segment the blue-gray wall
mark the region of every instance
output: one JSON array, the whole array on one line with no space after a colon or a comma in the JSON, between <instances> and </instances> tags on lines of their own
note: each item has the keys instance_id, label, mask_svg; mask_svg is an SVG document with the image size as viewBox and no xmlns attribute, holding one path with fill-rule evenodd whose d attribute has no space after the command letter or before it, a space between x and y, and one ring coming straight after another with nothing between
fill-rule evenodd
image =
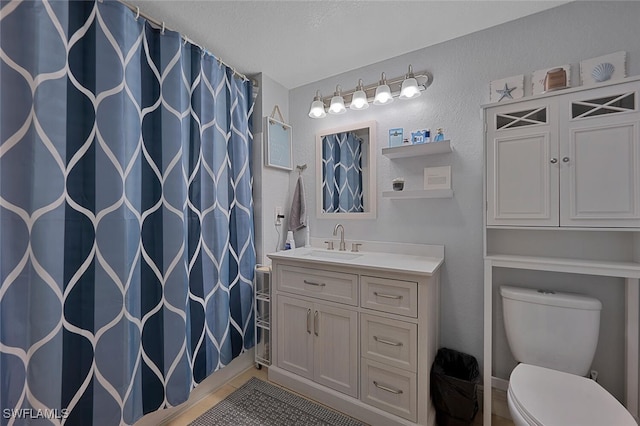
<instances>
[{"instance_id":1,"label":"blue-gray wall","mask_svg":"<svg viewBox=\"0 0 640 426\"><path fill-rule=\"evenodd\" d=\"M622 50L627 52L627 75L640 75L640 2L574 2L467 36L407 54L292 90L289 94L289 118L294 130L294 163L307 163L310 167L305 174L309 212L315 212L315 134L322 130L374 119L378 122L377 177L378 193L390 189L392 179L398 176L406 177L406 187L421 187L424 166L452 165L452 179L455 195L453 199L399 200L378 199L378 216L376 220L344 221L347 239L382 240L416 243L445 244L446 262L443 273L441 304L441 344L473 354L482 362L483 344L483 240L482 207L483 129L481 105L489 102L489 81L525 73L526 94L530 94L530 75L535 70L568 63L572 65L571 84L579 86L579 61ZM318 88L326 95L332 93L337 83L351 89L361 77L366 84L376 82L383 71L390 77L403 76L409 63L417 71L426 69L434 75L433 84L419 99L403 102L398 100L387 107L372 106L364 111L349 111L343 115L315 121L307 117L309 105ZM624 341L620 311L624 312L622 285L611 285L605 290L594 290L606 305L609 314L604 318L600 345L595 365L600 371L601 383L619 398L623 396L622 346ZM454 148L454 153L434 157L390 161L379 152L387 143L387 129L401 126L406 130L443 127ZM329 237L336 221L311 217L312 236ZM511 361L508 349L503 346L495 349L497 358L507 365L495 365L499 375L507 375ZM581 286L579 276L566 276L573 286ZM538 277L528 276L522 279L531 285ZM290 174L289 192L293 186L295 175ZM599 286L591 278L585 286Z\"/></svg>"}]
</instances>

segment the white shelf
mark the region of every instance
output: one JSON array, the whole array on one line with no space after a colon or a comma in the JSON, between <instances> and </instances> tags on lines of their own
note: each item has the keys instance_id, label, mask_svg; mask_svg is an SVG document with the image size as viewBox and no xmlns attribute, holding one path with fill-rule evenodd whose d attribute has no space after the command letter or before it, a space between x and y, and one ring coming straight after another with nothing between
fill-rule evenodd
<instances>
[{"instance_id":1,"label":"white shelf","mask_svg":"<svg viewBox=\"0 0 640 426\"><path fill-rule=\"evenodd\" d=\"M530 256L506 255L486 255L485 260L491 261L493 266L499 267L534 270L539 270L580 274L628 278L632 278L636 279L640 278L640 263L591 260L564 258L553 258Z\"/></svg>"},{"instance_id":2,"label":"white shelf","mask_svg":"<svg viewBox=\"0 0 640 426\"><path fill-rule=\"evenodd\" d=\"M256 337L255 352L255 359L256 367L266 366L270 366L271 362L270 332L271 306L271 267L258 264L255 266L254 283L254 336ZM257 340L260 333L260 341ZM258 308L262 309L261 313Z\"/></svg>"},{"instance_id":3,"label":"white shelf","mask_svg":"<svg viewBox=\"0 0 640 426\"><path fill-rule=\"evenodd\" d=\"M450 140L445 140L443 141L418 144L397 146L397 147L382 148L382 154L391 159L400 158L422 156L439 154L452 152Z\"/></svg>"},{"instance_id":4,"label":"white shelf","mask_svg":"<svg viewBox=\"0 0 640 426\"><path fill-rule=\"evenodd\" d=\"M436 190L426 190L394 191L384 191L382 194L384 198L395 199L408 199L431 198L453 198L454 193L452 189L440 189Z\"/></svg>"}]
</instances>

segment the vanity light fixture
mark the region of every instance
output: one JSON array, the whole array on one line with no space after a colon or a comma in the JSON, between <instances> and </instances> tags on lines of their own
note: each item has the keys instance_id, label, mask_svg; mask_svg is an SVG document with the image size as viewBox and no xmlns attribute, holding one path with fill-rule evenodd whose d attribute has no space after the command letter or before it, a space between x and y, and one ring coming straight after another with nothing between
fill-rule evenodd
<instances>
[{"instance_id":1,"label":"vanity light fixture","mask_svg":"<svg viewBox=\"0 0 640 426\"><path fill-rule=\"evenodd\" d=\"M355 89L343 92L338 84L334 96L322 98L318 90L311 105L309 113L309 118L322 118L326 116L326 111L330 114L341 114L345 112L347 106L353 110L367 109L371 102L375 105L385 105L393 102L394 98L411 99L419 96L432 82L432 76L426 71L414 74L411 64L406 75L387 81L384 71L379 82L363 87L363 82L360 78Z\"/></svg>"},{"instance_id":2,"label":"vanity light fixture","mask_svg":"<svg viewBox=\"0 0 640 426\"><path fill-rule=\"evenodd\" d=\"M376 89L375 94L374 101L374 105L384 105L393 102L393 98L390 89L389 85L387 83L386 77L383 71L379 84Z\"/></svg>"},{"instance_id":3,"label":"vanity light fixture","mask_svg":"<svg viewBox=\"0 0 640 426\"><path fill-rule=\"evenodd\" d=\"M421 95L421 93L411 65L409 65L408 72L405 77L404 81L402 82L400 95L399 96L400 99L409 99L417 97Z\"/></svg>"},{"instance_id":4,"label":"vanity light fixture","mask_svg":"<svg viewBox=\"0 0 640 426\"><path fill-rule=\"evenodd\" d=\"M357 110L367 109L369 106L366 93L365 93L363 84L362 79L359 79L358 86L356 87L356 91L353 95L350 105L350 109Z\"/></svg>"},{"instance_id":5,"label":"vanity light fixture","mask_svg":"<svg viewBox=\"0 0 640 426\"><path fill-rule=\"evenodd\" d=\"M325 118L326 114L320 91L318 90L311 105L309 113L309 118Z\"/></svg>"},{"instance_id":6,"label":"vanity light fixture","mask_svg":"<svg viewBox=\"0 0 640 426\"><path fill-rule=\"evenodd\" d=\"M329 110L329 114L341 114L347 111L346 110L344 102L344 98L342 96L341 89L340 85L337 85L334 95L331 99Z\"/></svg>"}]
</instances>

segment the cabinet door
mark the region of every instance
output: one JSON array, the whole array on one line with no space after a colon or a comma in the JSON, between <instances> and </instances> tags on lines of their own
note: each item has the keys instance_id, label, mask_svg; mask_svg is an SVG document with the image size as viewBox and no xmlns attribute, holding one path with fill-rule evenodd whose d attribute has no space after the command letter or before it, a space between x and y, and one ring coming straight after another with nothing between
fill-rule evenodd
<instances>
[{"instance_id":1,"label":"cabinet door","mask_svg":"<svg viewBox=\"0 0 640 426\"><path fill-rule=\"evenodd\" d=\"M278 334L278 367L313 380L313 304L303 301L283 296L278 296L278 322L277 326Z\"/></svg>"},{"instance_id":2,"label":"cabinet door","mask_svg":"<svg viewBox=\"0 0 640 426\"><path fill-rule=\"evenodd\" d=\"M561 217L561 226L640 227L640 151L638 99L637 83L600 88L588 92L573 94L563 106L561 133Z\"/></svg>"},{"instance_id":3,"label":"cabinet door","mask_svg":"<svg viewBox=\"0 0 640 426\"><path fill-rule=\"evenodd\" d=\"M556 105L549 99L540 100L496 107L488 110L486 116L487 160L487 225L538 226L559 226L559 209L558 205L559 177L557 123Z\"/></svg>"},{"instance_id":4,"label":"cabinet door","mask_svg":"<svg viewBox=\"0 0 640 426\"><path fill-rule=\"evenodd\" d=\"M314 311L314 334L315 338L314 349L314 380L318 383L357 398L358 394L358 312L333 307L316 303Z\"/></svg>"}]
</instances>

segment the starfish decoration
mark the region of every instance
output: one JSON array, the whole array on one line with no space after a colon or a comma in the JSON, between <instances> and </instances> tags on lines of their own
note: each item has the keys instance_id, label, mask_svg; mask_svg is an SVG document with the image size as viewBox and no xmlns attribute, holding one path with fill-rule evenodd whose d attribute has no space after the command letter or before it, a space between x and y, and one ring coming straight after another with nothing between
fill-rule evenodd
<instances>
[{"instance_id":1,"label":"starfish decoration","mask_svg":"<svg viewBox=\"0 0 640 426\"><path fill-rule=\"evenodd\" d=\"M505 82L504 89L499 89L495 91L499 94L500 94L500 99L499 97L498 102L505 98L512 99L513 99L511 92L516 89L516 87L508 88L507 82L506 84Z\"/></svg>"}]
</instances>

